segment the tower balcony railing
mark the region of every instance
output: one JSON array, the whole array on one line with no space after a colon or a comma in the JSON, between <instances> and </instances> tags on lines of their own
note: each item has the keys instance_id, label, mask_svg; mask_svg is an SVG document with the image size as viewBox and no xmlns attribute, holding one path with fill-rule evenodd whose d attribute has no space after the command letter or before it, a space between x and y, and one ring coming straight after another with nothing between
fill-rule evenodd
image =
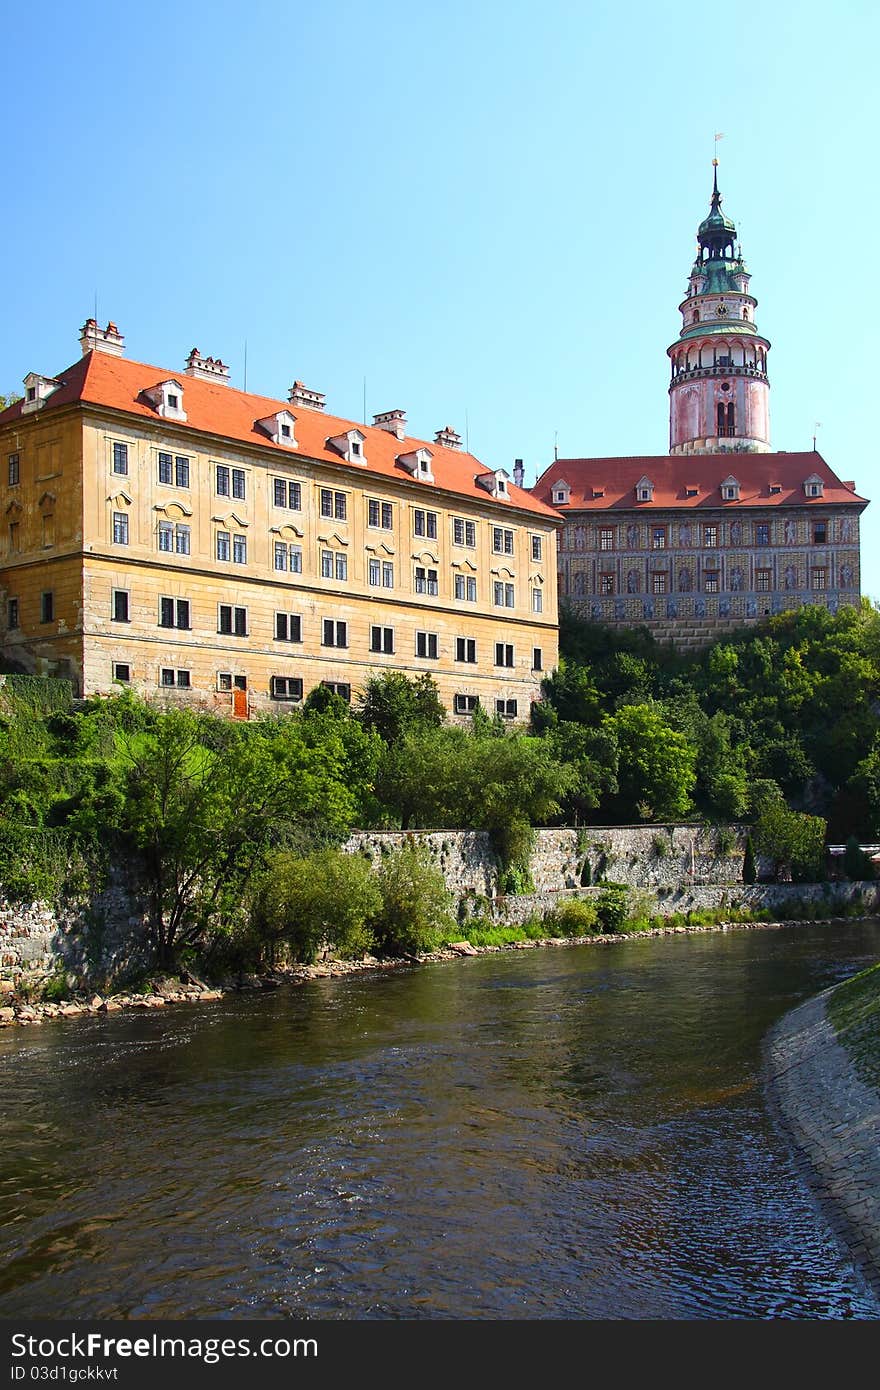
<instances>
[{"instance_id":1,"label":"tower balcony railing","mask_svg":"<svg viewBox=\"0 0 880 1390\"><path fill-rule=\"evenodd\" d=\"M674 384L685 381L722 375L729 376L744 376L764 381L768 380L767 373L760 368L748 364L744 365L725 365L718 363L684 370L672 374L670 381Z\"/></svg>"}]
</instances>

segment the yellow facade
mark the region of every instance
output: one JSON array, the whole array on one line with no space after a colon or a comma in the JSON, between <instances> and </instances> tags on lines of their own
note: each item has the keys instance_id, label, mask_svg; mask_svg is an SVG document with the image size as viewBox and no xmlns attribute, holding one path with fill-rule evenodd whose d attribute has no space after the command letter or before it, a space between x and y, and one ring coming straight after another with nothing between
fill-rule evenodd
<instances>
[{"instance_id":1,"label":"yellow facade","mask_svg":"<svg viewBox=\"0 0 880 1390\"><path fill-rule=\"evenodd\" d=\"M1 569L4 656L29 671L70 676L82 695L111 693L126 684L148 696L238 712L290 709L322 681L337 684L355 703L369 677L386 669L431 675L450 714L465 715L477 697L487 711L523 721L557 657L556 518L505 501L461 495L417 481L249 444L167 419L152 420L80 401L52 406L51 397L42 408L0 426L0 502L5 523Z\"/></svg>"}]
</instances>

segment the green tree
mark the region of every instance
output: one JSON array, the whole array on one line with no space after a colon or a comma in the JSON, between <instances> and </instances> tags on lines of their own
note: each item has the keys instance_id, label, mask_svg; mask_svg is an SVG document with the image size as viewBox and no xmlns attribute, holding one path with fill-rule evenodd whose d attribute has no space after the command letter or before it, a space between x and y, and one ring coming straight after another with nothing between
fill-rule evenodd
<instances>
[{"instance_id":1,"label":"green tree","mask_svg":"<svg viewBox=\"0 0 880 1390\"><path fill-rule=\"evenodd\" d=\"M763 799L752 833L755 850L772 860L774 876L777 880L789 873L795 881L815 881L824 879L824 848L827 822L822 818L789 810L782 796L767 796Z\"/></svg>"},{"instance_id":2,"label":"green tree","mask_svg":"<svg viewBox=\"0 0 880 1390\"><path fill-rule=\"evenodd\" d=\"M654 819L668 820L686 815L691 808L691 794L695 784L697 751L684 735L672 729L659 710L650 705L632 705L621 708L615 715L607 716L604 726L616 737L618 748L618 773L619 793L615 804L631 820L641 807L648 809Z\"/></svg>"},{"instance_id":3,"label":"green tree","mask_svg":"<svg viewBox=\"0 0 880 1390\"><path fill-rule=\"evenodd\" d=\"M440 727L445 721L445 712L436 683L427 672L411 679L401 672L389 671L373 677L367 682L359 712L359 718L364 728L375 731L388 744L398 743L406 732L417 727Z\"/></svg>"}]
</instances>

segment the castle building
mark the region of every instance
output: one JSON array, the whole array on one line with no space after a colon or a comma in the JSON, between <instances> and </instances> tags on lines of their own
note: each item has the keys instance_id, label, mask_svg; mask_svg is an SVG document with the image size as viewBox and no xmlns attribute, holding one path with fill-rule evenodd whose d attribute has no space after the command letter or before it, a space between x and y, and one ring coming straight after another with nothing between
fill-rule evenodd
<instances>
[{"instance_id":1,"label":"castle building","mask_svg":"<svg viewBox=\"0 0 880 1390\"><path fill-rule=\"evenodd\" d=\"M679 336L668 349L671 364L669 455L633 457L556 459L533 487L535 497L566 514L559 550L559 596L586 618L609 625L644 625L658 638L682 646L701 645L747 623L806 604L822 604L834 612L840 604L858 604L860 591L859 517L866 504L851 481L841 481L817 452L773 452L770 443L768 357L770 343L758 331L749 274L736 241L735 224L722 212L716 163L709 213L697 232L697 255L689 275Z\"/></svg>"},{"instance_id":2,"label":"castle building","mask_svg":"<svg viewBox=\"0 0 880 1390\"><path fill-rule=\"evenodd\" d=\"M0 643L4 660L21 670L69 677L85 697L131 687L146 695L246 715L253 711L292 708L319 684L353 700L371 676L387 670L430 674L452 716L469 716L477 705L512 720L525 720L544 674L557 663L556 511L522 487L522 473L487 467L461 447L460 436L448 425L429 442L409 436L403 410L382 412L368 425L327 415L324 396L296 381L285 401L234 390L223 362L192 350L181 373L128 360L119 329L89 320L82 329L80 359L52 378L31 372L24 380L24 399L0 413Z\"/></svg>"}]
</instances>

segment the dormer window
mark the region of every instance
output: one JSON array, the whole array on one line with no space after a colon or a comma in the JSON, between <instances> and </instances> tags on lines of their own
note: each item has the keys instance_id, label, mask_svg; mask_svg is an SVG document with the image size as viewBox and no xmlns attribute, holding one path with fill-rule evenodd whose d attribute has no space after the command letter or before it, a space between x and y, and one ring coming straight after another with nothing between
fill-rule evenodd
<instances>
[{"instance_id":1,"label":"dormer window","mask_svg":"<svg viewBox=\"0 0 880 1390\"><path fill-rule=\"evenodd\" d=\"M732 501L739 500L740 496L740 485L736 477L730 476L722 482L720 489L721 495L723 501Z\"/></svg>"},{"instance_id":2,"label":"dormer window","mask_svg":"<svg viewBox=\"0 0 880 1390\"><path fill-rule=\"evenodd\" d=\"M297 446L294 428L296 417L290 412L286 410L281 410L269 416L258 419L255 423L255 427L269 436L273 443L292 448Z\"/></svg>"},{"instance_id":3,"label":"dormer window","mask_svg":"<svg viewBox=\"0 0 880 1390\"><path fill-rule=\"evenodd\" d=\"M637 502L651 502L653 498L654 485L652 481L645 476L638 481L635 490Z\"/></svg>"},{"instance_id":4,"label":"dormer window","mask_svg":"<svg viewBox=\"0 0 880 1390\"><path fill-rule=\"evenodd\" d=\"M491 494L494 498L502 500L509 500L509 495L507 487L508 477L505 471L501 469L497 469L490 472L476 476L475 482Z\"/></svg>"},{"instance_id":5,"label":"dormer window","mask_svg":"<svg viewBox=\"0 0 880 1390\"><path fill-rule=\"evenodd\" d=\"M770 483L769 486L769 491L770 495L776 495L781 493L782 489L781 485L777 483Z\"/></svg>"},{"instance_id":6,"label":"dormer window","mask_svg":"<svg viewBox=\"0 0 880 1390\"><path fill-rule=\"evenodd\" d=\"M56 391L61 384L57 379L47 378L35 373L30 373L24 379L25 397L22 407L22 414L30 413L40 409L52 393Z\"/></svg>"},{"instance_id":7,"label":"dormer window","mask_svg":"<svg viewBox=\"0 0 880 1390\"><path fill-rule=\"evenodd\" d=\"M183 387L178 381L171 379L146 389L143 393L154 407L160 417L175 420L186 421L187 417L184 408L184 400Z\"/></svg>"},{"instance_id":8,"label":"dormer window","mask_svg":"<svg viewBox=\"0 0 880 1390\"><path fill-rule=\"evenodd\" d=\"M326 442L326 447L338 453L348 462L363 464L367 462L364 447L366 437L359 429L353 428L339 435L329 437Z\"/></svg>"},{"instance_id":9,"label":"dormer window","mask_svg":"<svg viewBox=\"0 0 880 1390\"><path fill-rule=\"evenodd\" d=\"M803 486L806 497L811 498L822 498L824 491L824 482L814 473L804 481Z\"/></svg>"},{"instance_id":10,"label":"dormer window","mask_svg":"<svg viewBox=\"0 0 880 1390\"><path fill-rule=\"evenodd\" d=\"M431 450L422 447L396 456L396 462L408 471L412 476L421 481L428 482L433 482L432 462L433 454Z\"/></svg>"},{"instance_id":11,"label":"dormer window","mask_svg":"<svg viewBox=\"0 0 880 1390\"><path fill-rule=\"evenodd\" d=\"M559 479L552 484L551 498L554 505L567 505L569 502L571 489L565 480Z\"/></svg>"}]
</instances>

